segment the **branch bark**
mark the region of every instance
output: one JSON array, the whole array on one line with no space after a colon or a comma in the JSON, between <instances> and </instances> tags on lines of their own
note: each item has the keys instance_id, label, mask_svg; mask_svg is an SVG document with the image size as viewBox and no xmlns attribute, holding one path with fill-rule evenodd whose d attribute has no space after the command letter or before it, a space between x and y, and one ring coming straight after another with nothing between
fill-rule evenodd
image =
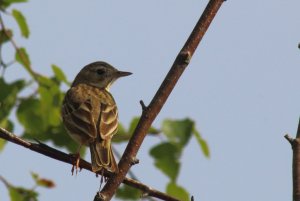
<instances>
[{"instance_id":1,"label":"branch bark","mask_svg":"<svg viewBox=\"0 0 300 201\"><path fill-rule=\"evenodd\" d=\"M189 63L191 58L195 51L197 47L212 21L217 12L222 4L224 0L210 0L207 6L188 39L176 58L171 68L163 82L149 105L142 104L143 111L139 122L134 132L118 165L120 170L118 174L112 175L100 193L96 195L95 200L100 200L107 201L111 199L119 185L121 184L130 168L145 137L149 128L156 117L160 111L177 82L180 77Z\"/></svg>"},{"instance_id":2,"label":"branch bark","mask_svg":"<svg viewBox=\"0 0 300 201\"><path fill-rule=\"evenodd\" d=\"M292 137L287 134L284 136L288 141L291 144L293 152L292 173L293 171L293 201L300 201L300 117L299 120L298 127L296 137L294 140Z\"/></svg>"},{"instance_id":3,"label":"branch bark","mask_svg":"<svg viewBox=\"0 0 300 201\"><path fill-rule=\"evenodd\" d=\"M77 157L74 156L60 151L40 142L34 143L28 141L23 139L8 131L0 127L0 138L1 138L24 147L36 152L57 160L73 165L76 161ZM123 181L124 184L128 185L137 189L141 190L145 196L150 196L164 200L179 201L179 200L159 191L148 186L140 182L133 179L127 178L126 177ZM80 159L80 161L79 165L80 169L84 169L88 170L92 172L91 165L90 163L82 159ZM104 172L104 176L109 177L112 175L108 172Z\"/></svg>"}]
</instances>

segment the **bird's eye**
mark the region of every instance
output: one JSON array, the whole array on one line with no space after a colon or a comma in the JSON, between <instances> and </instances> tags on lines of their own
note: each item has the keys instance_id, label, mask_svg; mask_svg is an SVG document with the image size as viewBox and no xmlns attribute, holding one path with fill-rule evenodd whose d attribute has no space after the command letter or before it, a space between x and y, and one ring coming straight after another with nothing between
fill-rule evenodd
<instances>
[{"instance_id":1,"label":"bird's eye","mask_svg":"<svg viewBox=\"0 0 300 201\"><path fill-rule=\"evenodd\" d=\"M96 72L98 75L102 75L106 72L102 69L97 69Z\"/></svg>"}]
</instances>

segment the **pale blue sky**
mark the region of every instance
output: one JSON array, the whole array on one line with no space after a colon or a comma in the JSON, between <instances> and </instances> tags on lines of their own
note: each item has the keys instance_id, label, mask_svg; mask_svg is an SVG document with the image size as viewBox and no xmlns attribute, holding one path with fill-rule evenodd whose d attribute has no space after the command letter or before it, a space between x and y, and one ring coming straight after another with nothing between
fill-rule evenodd
<instances>
[{"instance_id":1,"label":"pale blue sky","mask_svg":"<svg viewBox=\"0 0 300 201\"><path fill-rule=\"evenodd\" d=\"M186 188L197 200L208 201L274 201L291 200L292 187L291 174L291 148L283 137L286 132L294 136L297 128L300 108L299 78L300 70L300 50L296 47L300 41L300 2L296 0L287 1L277 0L258 0L246 1L228 0L222 6L186 70L154 124L158 127L164 118L182 118L189 117L197 121L197 127L209 144L212 158L206 160L193 138L184 153L183 164L178 183ZM112 88L112 92L118 104L120 112L120 121L127 125L132 117L141 114L140 98L147 104L153 96L206 5L207 1L190 0L140 1L136 0L124 1L102 1L98 0L84 1L35 1L16 6L26 15L31 32L30 40L24 40L17 36L17 43L21 46L25 46L30 54L33 68L39 72L47 75L52 74L50 64L60 65L71 81L81 68L88 63L98 60L105 60L120 69L133 72L132 76L117 82ZM29 173L33 171L44 177L52 178L58 186L51 190L40 189L40 201L65 200L92 200L98 187L99 181L91 172L83 171L75 177L70 174L71 166L48 158L12 144L8 144L4 152L0 154L0 174L6 177L11 183L30 187L33 183ZM142 182L163 191L167 178L154 168L152 159L148 154L148 148L161 140L157 138L147 137L138 155L141 163L131 168ZM8 70L6 75L12 80L27 74L16 64ZM8 199L6 189L0 183L0 201ZM14 22L6 18L8 27L16 27ZM21 133L21 127L16 127L16 133ZM7 56L12 57L11 52L7 49ZM121 152L125 146L117 146Z\"/></svg>"}]
</instances>

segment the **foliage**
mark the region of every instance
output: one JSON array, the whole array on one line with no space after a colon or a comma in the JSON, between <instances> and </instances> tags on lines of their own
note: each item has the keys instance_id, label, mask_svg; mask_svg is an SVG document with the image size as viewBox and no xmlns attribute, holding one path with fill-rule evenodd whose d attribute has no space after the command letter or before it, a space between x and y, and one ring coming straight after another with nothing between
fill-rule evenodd
<instances>
[{"instance_id":1,"label":"foliage","mask_svg":"<svg viewBox=\"0 0 300 201\"><path fill-rule=\"evenodd\" d=\"M140 199L142 196L142 192L141 192L138 190L132 187L122 184L120 188L117 189L117 191L116 195L119 199L126 200L140 200Z\"/></svg>"},{"instance_id":2,"label":"foliage","mask_svg":"<svg viewBox=\"0 0 300 201\"><path fill-rule=\"evenodd\" d=\"M16 116L24 131L21 137L32 140L37 139L42 142L50 142L59 148L64 148L73 153L79 146L67 135L60 118L60 110L64 95L64 93L61 89L63 85L70 86L70 83L61 68L55 64L51 65L53 75L47 76L38 73L33 70L30 57L25 47L18 47L14 39L15 30L10 29L5 27L2 17L0 15L0 22L1 26L0 33L0 70L4 76L4 71L12 65L3 61L2 54L3 47L11 44L15 50L15 62L11 63L24 68L30 76L30 80L21 79L9 82L2 75L0 78L0 107L1 111L0 116L0 126L12 132L16 122L11 121L11 113L16 110ZM205 157L209 157L209 152L208 145L196 128L194 121L188 118L179 120L173 119L165 119L159 128L151 127L148 132L152 136L163 136L164 140L150 149L149 154L154 160L154 165L170 180L166 186L166 192L182 200L189 200L189 193L181 186L176 182L180 172L182 154L191 138L194 136L198 143ZM6 185L8 189L11 200L38 200L38 193L34 190L37 186L42 187L51 188L55 185L51 180L40 178L36 173L32 173L32 177L35 182L35 187L30 189L22 187L17 187L10 184ZM14 18L20 30L21 36L27 39L30 35L30 30L25 17L19 10L13 9L9 13L9 7L15 3L23 3L27 0L0 0L1 14L11 13L10 17ZM122 124L119 124L119 133L113 139L115 143L122 143L127 142L130 138L139 121L139 117L134 117L127 130ZM139 200L143 193L130 187L123 185L117 190L117 197L126 200ZM6 142L0 138L0 153L5 147ZM31 93L26 96L22 95L25 89L30 89Z\"/></svg>"},{"instance_id":3,"label":"foliage","mask_svg":"<svg viewBox=\"0 0 300 201\"><path fill-rule=\"evenodd\" d=\"M38 199L39 194L38 193L36 190L37 187L41 187L50 189L55 187L55 185L53 181L45 178L40 178L38 174L34 173L31 173L31 175L35 183L33 187L29 188L22 187L13 185L0 176L0 181L2 181L5 185L9 193L11 201L37 201Z\"/></svg>"},{"instance_id":4,"label":"foliage","mask_svg":"<svg viewBox=\"0 0 300 201\"><path fill-rule=\"evenodd\" d=\"M23 37L28 38L30 33L29 34L29 29L25 18L21 12L15 9L13 9L12 12L12 14L18 25L20 29L21 33Z\"/></svg>"}]
</instances>

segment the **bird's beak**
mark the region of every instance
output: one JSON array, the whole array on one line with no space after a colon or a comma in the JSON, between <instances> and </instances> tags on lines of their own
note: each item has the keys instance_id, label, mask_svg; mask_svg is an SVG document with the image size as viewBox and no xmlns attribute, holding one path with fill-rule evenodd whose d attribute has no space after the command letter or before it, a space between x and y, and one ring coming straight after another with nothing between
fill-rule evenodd
<instances>
[{"instance_id":1,"label":"bird's beak","mask_svg":"<svg viewBox=\"0 0 300 201\"><path fill-rule=\"evenodd\" d=\"M119 71L118 70L116 74L118 78L121 77L123 77L128 76L132 74L131 72Z\"/></svg>"}]
</instances>

